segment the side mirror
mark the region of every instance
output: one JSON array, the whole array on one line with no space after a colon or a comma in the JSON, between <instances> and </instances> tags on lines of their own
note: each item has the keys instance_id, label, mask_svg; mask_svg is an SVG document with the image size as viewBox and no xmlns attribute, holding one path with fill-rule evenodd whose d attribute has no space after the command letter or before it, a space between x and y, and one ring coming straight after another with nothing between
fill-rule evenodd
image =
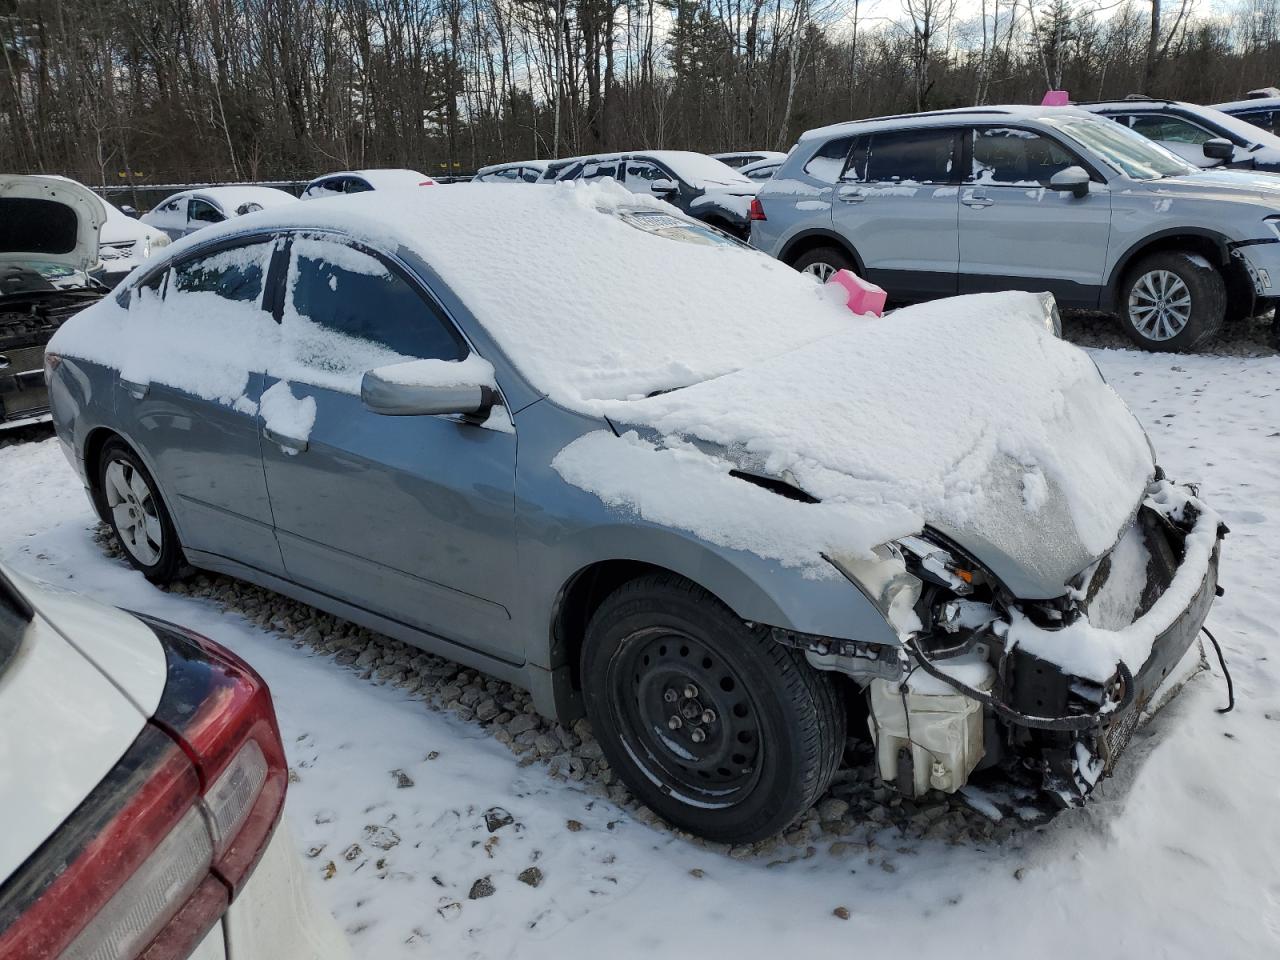
<instances>
[{"instance_id":1,"label":"side mirror","mask_svg":"<svg viewBox=\"0 0 1280 960\"><path fill-rule=\"evenodd\" d=\"M138 219L140 215L137 209L130 205L127 204L122 206L118 209L129 218Z\"/></svg>"},{"instance_id":2,"label":"side mirror","mask_svg":"<svg viewBox=\"0 0 1280 960\"><path fill-rule=\"evenodd\" d=\"M361 399L366 408L377 414L391 416L459 415L480 420L486 419L499 399L491 365L474 354L461 361L421 360L391 365L368 371L364 374L361 385Z\"/></svg>"},{"instance_id":3,"label":"side mirror","mask_svg":"<svg viewBox=\"0 0 1280 960\"><path fill-rule=\"evenodd\" d=\"M1081 198L1087 195L1089 187L1090 179L1088 172L1079 166L1070 166L1058 172L1051 177L1049 184L1050 189L1072 193L1076 198Z\"/></svg>"},{"instance_id":4,"label":"side mirror","mask_svg":"<svg viewBox=\"0 0 1280 960\"><path fill-rule=\"evenodd\" d=\"M666 196L677 192L678 188L677 184L672 180L664 178L656 180L650 182L649 188L651 193L658 196Z\"/></svg>"},{"instance_id":5,"label":"side mirror","mask_svg":"<svg viewBox=\"0 0 1280 960\"><path fill-rule=\"evenodd\" d=\"M1206 158L1217 160L1230 160L1234 158L1235 149L1233 144L1225 138L1213 138L1204 142L1202 146L1203 153Z\"/></svg>"}]
</instances>

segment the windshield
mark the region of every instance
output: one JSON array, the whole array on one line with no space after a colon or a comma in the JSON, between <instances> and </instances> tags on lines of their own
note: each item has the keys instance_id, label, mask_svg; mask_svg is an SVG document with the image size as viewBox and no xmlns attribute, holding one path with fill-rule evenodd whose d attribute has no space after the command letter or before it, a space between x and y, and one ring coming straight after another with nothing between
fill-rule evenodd
<instances>
[{"instance_id":1,"label":"windshield","mask_svg":"<svg viewBox=\"0 0 1280 960\"><path fill-rule=\"evenodd\" d=\"M1194 173L1198 169L1162 147L1112 120L1080 117L1044 117L1044 122L1088 149L1095 156L1118 172L1135 180L1151 180Z\"/></svg>"}]
</instances>

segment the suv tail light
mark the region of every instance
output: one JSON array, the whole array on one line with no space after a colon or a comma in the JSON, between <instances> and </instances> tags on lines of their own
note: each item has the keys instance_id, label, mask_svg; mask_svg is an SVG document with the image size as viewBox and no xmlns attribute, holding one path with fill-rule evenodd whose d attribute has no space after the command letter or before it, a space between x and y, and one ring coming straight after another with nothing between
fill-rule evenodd
<instances>
[{"instance_id":1,"label":"suv tail light","mask_svg":"<svg viewBox=\"0 0 1280 960\"><path fill-rule=\"evenodd\" d=\"M761 201L757 197L753 197L750 203L749 212L749 220L754 221L766 221L767 217L764 211Z\"/></svg>"},{"instance_id":2,"label":"suv tail light","mask_svg":"<svg viewBox=\"0 0 1280 960\"><path fill-rule=\"evenodd\" d=\"M156 714L113 770L67 820L0 888L0 957L11 960L176 960L187 957L244 885L273 834L283 806L287 777L283 750L267 686L249 666L204 638L164 622L143 618L162 640L168 662L168 680Z\"/></svg>"}]
</instances>

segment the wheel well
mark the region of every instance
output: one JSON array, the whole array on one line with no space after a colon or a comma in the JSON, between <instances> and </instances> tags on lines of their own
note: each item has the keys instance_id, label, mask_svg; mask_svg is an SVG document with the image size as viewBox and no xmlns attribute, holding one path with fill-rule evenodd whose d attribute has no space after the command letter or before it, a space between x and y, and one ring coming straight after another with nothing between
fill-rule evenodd
<instances>
[{"instance_id":1,"label":"wheel well","mask_svg":"<svg viewBox=\"0 0 1280 960\"><path fill-rule=\"evenodd\" d=\"M99 464L102 451L108 441L118 439L124 442L120 435L105 427L100 427L92 430L86 438L84 445L84 458L85 474L93 503L98 510L100 519L106 522L106 517L102 516L102 509L99 503L97 487Z\"/></svg>"},{"instance_id":2,"label":"wheel well","mask_svg":"<svg viewBox=\"0 0 1280 960\"><path fill-rule=\"evenodd\" d=\"M609 560L593 564L577 572L562 589L553 622L552 647L560 653L555 659L560 663L569 665L574 688L581 689L580 666L581 653L587 627L592 617L605 598L625 583L649 574L674 572L657 565L631 560Z\"/></svg>"},{"instance_id":3,"label":"wheel well","mask_svg":"<svg viewBox=\"0 0 1280 960\"><path fill-rule=\"evenodd\" d=\"M864 273L861 260L856 251L845 241L841 238L831 234L820 233L804 235L790 242L778 258L789 265L793 265L804 254L821 247L835 247L845 252L851 259L860 276Z\"/></svg>"},{"instance_id":4,"label":"wheel well","mask_svg":"<svg viewBox=\"0 0 1280 960\"><path fill-rule=\"evenodd\" d=\"M1118 304L1121 287L1134 264L1149 254L1168 251L1185 251L1201 255L1227 276L1229 272L1222 268L1230 266L1230 258L1226 253L1224 241L1202 234L1186 234L1176 233L1156 238L1127 253L1117 266L1110 287L1111 296Z\"/></svg>"}]
</instances>

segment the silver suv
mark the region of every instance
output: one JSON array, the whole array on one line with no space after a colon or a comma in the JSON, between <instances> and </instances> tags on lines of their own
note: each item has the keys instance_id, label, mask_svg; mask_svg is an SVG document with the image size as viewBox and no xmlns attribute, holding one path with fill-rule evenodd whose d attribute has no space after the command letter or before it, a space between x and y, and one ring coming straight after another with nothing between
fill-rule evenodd
<instances>
[{"instance_id":1,"label":"silver suv","mask_svg":"<svg viewBox=\"0 0 1280 960\"><path fill-rule=\"evenodd\" d=\"M819 279L848 267L886 288L892 301L910 302L958 293L1016 289L1052 292L1063 306L1115 311L1132 340L1148 349L1169 351L1199 348L1216 334L1225 320L1251 316L1280 294L1280 177L1238 170L1202 171L1124 126L1074 108L1007 106L954 110L839 124L805 133L773 179L762 185L752 211L752 244Z\"/></svg>"}]
</instances>

